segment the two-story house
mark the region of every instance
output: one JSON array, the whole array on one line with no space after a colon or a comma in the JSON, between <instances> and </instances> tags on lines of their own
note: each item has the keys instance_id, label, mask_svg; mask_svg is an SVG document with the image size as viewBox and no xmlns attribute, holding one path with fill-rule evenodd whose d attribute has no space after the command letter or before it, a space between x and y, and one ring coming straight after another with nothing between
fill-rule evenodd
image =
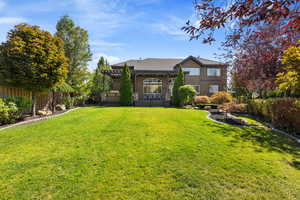
<instances>
[{"instance_id":1,"label":"two-story house","mask_svg":"<svg viewBox=\"0 0 300 200\"><path fill-rule=\"evenodd\" d=\"M130 60L113 65L111 70L104 71L104 73L109 74L113 79L112 91L104 95L103 98L104 102L109 103L119 103L119 95L118 91L120 86L120 78L122 70L126 62L130 69L131 68L134 93L134 99L135 105L141 105L145 106L150 105L169 105L170 103L174 81L178 73L178 68L180 65L185 73L185 84L194 86L199 96L200 95L206 95L208 96L217 91L226 90L227 76L227 64L200 58L190 56L184 59L166 58L153 58L134 60Z\"/></svg>"}]
</instances>

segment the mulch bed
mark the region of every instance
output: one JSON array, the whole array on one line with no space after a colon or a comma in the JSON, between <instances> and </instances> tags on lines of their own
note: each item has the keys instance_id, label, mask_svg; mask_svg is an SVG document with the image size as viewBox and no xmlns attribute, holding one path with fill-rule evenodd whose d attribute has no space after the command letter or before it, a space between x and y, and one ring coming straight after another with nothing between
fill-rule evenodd
<instances>
[{"instance_id":1,"label":"mulch bed","mask_svg":"<svg viewBox=\"0 0 300 200\"><path fill-rule=\"evenodd\" d=\"M231 125L244 126L248 126L248 125L245 121L238 118L234 117L230 115L226 115L226 113L218 109L212 109L208 112L210 113L210 118L217 121Z\"/></svg>"}]
</instances>

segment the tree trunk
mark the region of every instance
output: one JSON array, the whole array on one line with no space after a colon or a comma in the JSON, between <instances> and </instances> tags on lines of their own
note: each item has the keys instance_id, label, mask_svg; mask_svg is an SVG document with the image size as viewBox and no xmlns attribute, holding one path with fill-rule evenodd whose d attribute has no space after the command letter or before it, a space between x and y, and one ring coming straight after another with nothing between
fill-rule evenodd
<instances>
[{"instance_id":1,"label":"tree trunk","mask_svg":"<svg viewBox=\"0 0 300 200\"><path fill-rule=\"evenodd\" d=\"M32 116L35 117L36 115L36 93L34 92L32 92L32 104L33 102L32 107Z\"/></svg>"},{"instance_id":2,"label":"tree trunk","mask_svg":"<svg viewBox=\"0 0 300 200\"><path fill-rule=\"evenodd\" d=\"M55 100L56 102L55 93L56 92L52 91L52 107L51 105L53 114L55 111L55 102L56 104Z\"/></svg>"}]
</instances>

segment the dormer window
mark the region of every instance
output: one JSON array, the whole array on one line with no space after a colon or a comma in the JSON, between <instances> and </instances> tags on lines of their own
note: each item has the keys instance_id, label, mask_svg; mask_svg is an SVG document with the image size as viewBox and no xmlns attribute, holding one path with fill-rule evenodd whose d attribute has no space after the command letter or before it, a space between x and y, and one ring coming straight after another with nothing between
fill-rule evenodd
<instances>
[{"instance_id":1,"label":"dormer window","mask_svg":"<svg viewBox=\"0 0 300 200\"><path fill-rule=\"evenodd\" d=\"M184 73L185 72L189 72L189 75L195 76L200 75L200 68L183 68Z\"/></svg>"},{"instance_id":2,"label":"dormer window","mask_svg":"<svg viewBox=\"0 0 300 200\"><path fill-rule=\"evenodd\" d=\"M221 70L218 68L208 68L207 71L207 75L210 76L220 76L221 74Z\"/></svg>"}]
</instances>

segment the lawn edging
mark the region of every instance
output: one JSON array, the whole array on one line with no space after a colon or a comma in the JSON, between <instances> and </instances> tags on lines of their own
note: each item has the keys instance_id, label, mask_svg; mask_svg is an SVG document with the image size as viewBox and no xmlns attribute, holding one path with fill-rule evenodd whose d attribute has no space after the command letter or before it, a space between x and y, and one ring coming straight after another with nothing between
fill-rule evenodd
<instances>
[{"instance_id":1,"label":"lawn edging","mask_svg":"<svg viewBox=\"0 0 300 200\"><path fill-rule=\"evenodd\" d=\"M262 123L263 123L264 127L260 126L254 126L238 125L233 125L231 126L246 127L250 127L265 128L269 128L270 130L283 135L287 136L296 141L300 144L300 138L294 136L284 131L278 129L272 126L271 124L259 121ZM207 114L208 112L207 119L214 121L214 122L219 123L225 125L232 125L230 124L229 124L215 120L216 119L211 118L211 113L208 111L204 110L202 111L205 111Z\"/></svg>"},{"instance_id":2,"label":"lawn edging","mask_svg":"<svg viewBox=\"0 0 300 200\"><path fill-rule=\"evenodd\" d=\"M77 107L75 108L74 108L67 110L64 112L59 113L47 116L44 116L36 118L29 120L19 122L12 124L1 126L0 127L0 131L10 128L21 125L23 125L36 122L43 120L44 120L60 116L68 113L75 110L79 109L81 107Z\"/></svg>"}]
</instances>

